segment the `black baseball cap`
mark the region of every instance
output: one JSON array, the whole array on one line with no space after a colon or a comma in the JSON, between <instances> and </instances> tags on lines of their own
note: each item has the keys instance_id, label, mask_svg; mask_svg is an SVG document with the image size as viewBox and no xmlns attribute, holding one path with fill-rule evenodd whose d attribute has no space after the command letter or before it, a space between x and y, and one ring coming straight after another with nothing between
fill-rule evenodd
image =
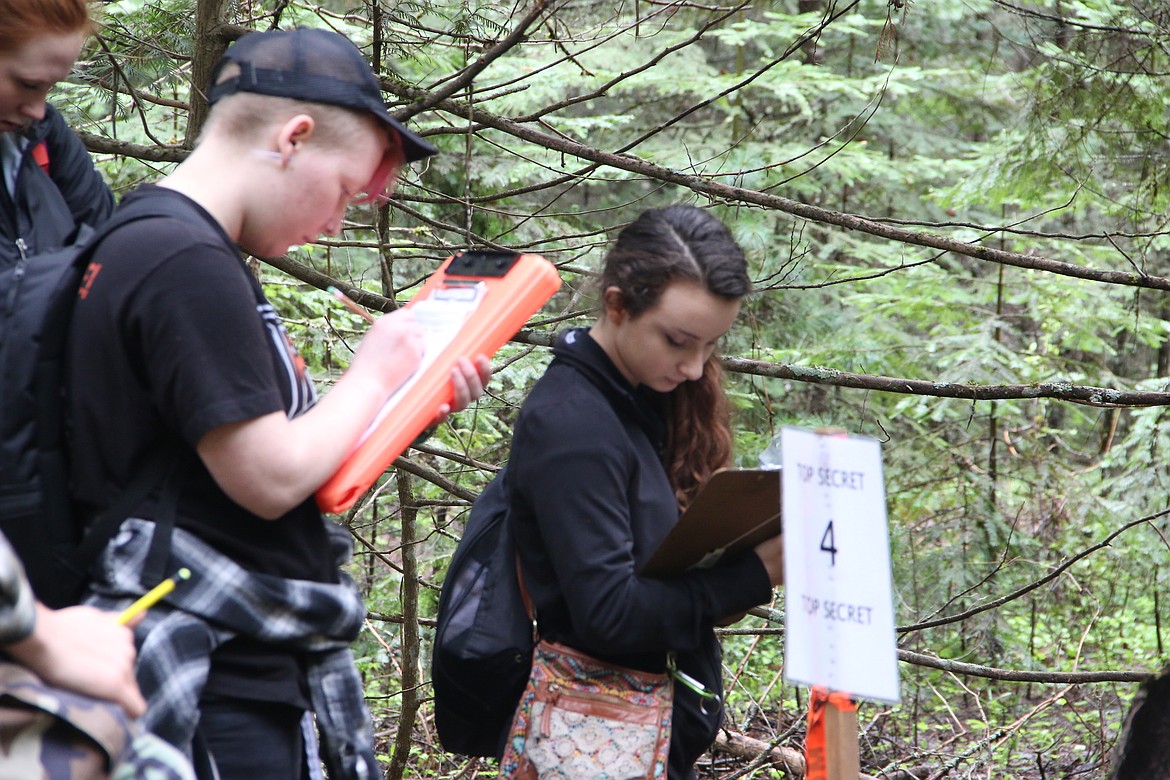
<instances>
[{"instance_id":1,"label":"black baseball cap","mask_svg":"<svg viewBox=\"0 0 1170 780\"><path fill-rule=\"evenodd\" d=\"M394 130L401 139L405 160L409 162L437 154L437 148L407 128L390 114L383 99L379 83L370 66L356 46L346 37L331 30L301 27L291 30L273 30L252 32L244 35L228 48L213 69L208 100L211 105L221 98L239 92L246 92L339 106L369 113ZM221 69L230 62L239 66L239 74L217 84Z\"/></svg>"}]
</instances>

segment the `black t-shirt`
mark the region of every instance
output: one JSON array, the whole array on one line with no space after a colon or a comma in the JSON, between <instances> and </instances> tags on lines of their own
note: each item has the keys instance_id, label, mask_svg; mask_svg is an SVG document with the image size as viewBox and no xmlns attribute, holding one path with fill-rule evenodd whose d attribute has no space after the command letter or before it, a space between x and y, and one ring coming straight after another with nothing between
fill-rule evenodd
<instances>
[{"instance_id":1,"label":"black t-shirt","mask_svg":"<svg viewBox=\"0 0 1170 780\"><path fill-rule=\"evenodd\" d=\"M301 361L261 289L228 236L208 213L184 195L148 184L125 198L119 208L160 208L175 216L140 219L114 231L96 250L71 323L68 363L74 496L81 504L99 507L112 503L144 463L184 450L192 453L198 441L213 428L282 411L293 417L309 408L316 398ZM292 578L336 583L337 575L321 516L312 498L277 520L264 520L234 502L220 489L197 456L179 499L176 522L249 570ZM244 696L304 704L299 694L290 693L288 682L300 679L296 657L237 638L215 655L209 689ZM150 504L135 514L150 517Z\"/></svg>"}]
</instances>

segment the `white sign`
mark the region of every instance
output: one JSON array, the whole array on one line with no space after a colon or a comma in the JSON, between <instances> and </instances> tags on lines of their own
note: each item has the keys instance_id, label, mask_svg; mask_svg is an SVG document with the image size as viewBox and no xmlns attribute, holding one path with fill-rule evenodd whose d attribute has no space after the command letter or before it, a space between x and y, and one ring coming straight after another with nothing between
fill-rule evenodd
<instances>
[{"instance_id":1,"label":"white sign","mask_svg":"<svg viewBox=\"0 0 1170 780\"><path fill-rule=\"evenodd\" d=\"M793 427L781 430L782 511L784 543L786 615L785 677L791 682L822 686L858 697L896 703L900 700L885 494L879 441L868 438L818 433Z\"/></svg>"}]
</instances>

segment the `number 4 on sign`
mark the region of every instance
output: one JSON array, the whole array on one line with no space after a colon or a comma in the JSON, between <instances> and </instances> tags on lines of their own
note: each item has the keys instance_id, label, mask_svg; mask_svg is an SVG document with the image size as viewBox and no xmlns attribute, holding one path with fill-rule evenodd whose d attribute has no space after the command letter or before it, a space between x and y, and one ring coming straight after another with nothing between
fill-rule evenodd
<instances>
[{"instance_id":1,"label":"number 4 on sign","mask_svg":"<svg viewBox=\"0 0 1170 780\"><path fill-rule=\"evenodd\" d=\"M820 542L820 550L830 554L830 566L835 566L835 561L838 550L835 544L833 521L829 520Z\"/></svg>"}]
</instances>

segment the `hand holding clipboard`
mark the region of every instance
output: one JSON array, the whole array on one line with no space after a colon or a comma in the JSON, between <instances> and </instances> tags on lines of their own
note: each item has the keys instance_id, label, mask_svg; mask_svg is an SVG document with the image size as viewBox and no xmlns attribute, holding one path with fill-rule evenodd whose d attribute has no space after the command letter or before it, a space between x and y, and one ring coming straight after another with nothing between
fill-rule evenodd
<instances>
[{"instance_id":1,"label":"hand holding clipboard","mask_svg":"<svg viewBox=\"0 0 1170 780\"><path fill-rule=\"evenodd\" d=\"M455 400L451 372L459 358L494 354L560 288L561 280L555 267L539 255L508 252L464 251L450 257L428 280L407 306L423 329L425 346L421 364L411 377L389 398L352 452L337 471L315 494L321 511L335 513L347 510L434 420L436 408Z\"/></svg>"},{"instance_id":2,"label":"hand holding clipboard","mask_svg":"<svg viewBox=\"0 0 1170 780\"><path fill-rule=\"evenodd\" d=\"M680 574L694 567L702 568L714 565L720 558L753 548L781 535L781 482L779 470L753 470L726 469L715 472L639 573L645 576L664 577ZM770 547L778 557L781 542L777 539Z\"/></svg>"}]
</instances>

